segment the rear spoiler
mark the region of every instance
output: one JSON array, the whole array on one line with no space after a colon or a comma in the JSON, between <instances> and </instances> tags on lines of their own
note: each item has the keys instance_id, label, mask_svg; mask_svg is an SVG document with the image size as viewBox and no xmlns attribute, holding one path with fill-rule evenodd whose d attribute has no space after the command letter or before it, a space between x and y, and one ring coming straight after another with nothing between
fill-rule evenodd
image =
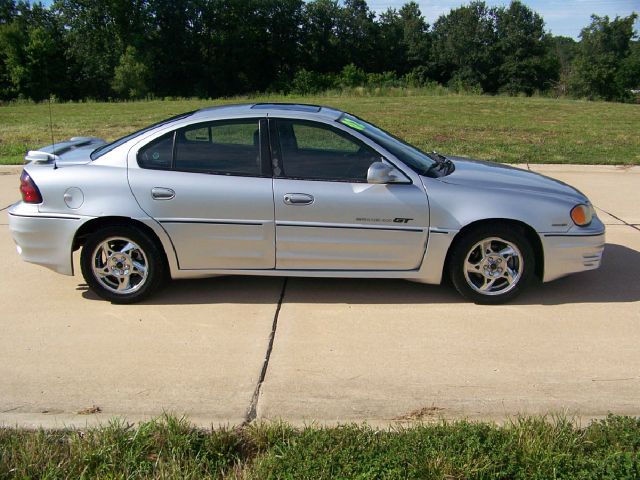
<instances>
[{"instance_id":1,"label":"rear spoiler","mask_svg":"<svg viewBox=\"0 0 640 480\"><path fill-rule=\"evenodd\" d=\"M98 146L106 143L104 140L96 137L72 137L71 139L58 143L43 147L37 150L28 151L25 157L24 156L25 163L55 163L61 159L61 156L73 150L80 148L85 148L90 146L94 146L97 148Z\"/></svg>"},{"instance_id":2,"label":"rear spoiler","mask_svg":"<svg viewBox=\"0 0 640 480\"><path fill-rule=\"evenodd\" d=\"M43 151L36 150L32 150L27 152L26 156L24 158L25 163L47 163L54 162L60 158L56 155Z\"/></svg>"}]
</instances>

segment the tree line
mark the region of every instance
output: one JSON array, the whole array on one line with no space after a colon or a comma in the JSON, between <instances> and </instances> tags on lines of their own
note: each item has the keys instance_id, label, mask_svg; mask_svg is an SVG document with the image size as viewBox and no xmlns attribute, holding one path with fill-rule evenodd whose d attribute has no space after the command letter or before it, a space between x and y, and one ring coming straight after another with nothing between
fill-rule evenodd
<instances>
[{"instance_id":1,"label":"tree line","mask_svg":"<svg viewBox=\"0 0 640 480\"><path fill-rule=\"evenodd\" d=\"M376 15L363 0L101 0L57 0L49 7L24 1L0 0L0 100L23 98L39 101L53 96L65 100L161 97L218 97L265 91L304 94L330 89L360 87L424 87L438 84L454 90L510 95L547 93L593 99L632 101L640 83L640 46L633 26L638 15L612 19L594 16L580 34L580 41L547 33L541 16L519 1L512 1L509 6L491 7L479 0L449 11L429 26L415 1Z\"/></svg>"}]
</instances>

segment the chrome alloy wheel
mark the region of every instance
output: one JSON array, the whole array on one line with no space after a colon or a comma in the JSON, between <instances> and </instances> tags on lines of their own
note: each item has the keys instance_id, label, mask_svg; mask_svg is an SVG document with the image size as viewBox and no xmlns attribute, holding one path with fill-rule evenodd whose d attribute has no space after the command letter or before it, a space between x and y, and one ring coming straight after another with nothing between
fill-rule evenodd
<instances>
[{"instance_id":1,"label":"chrome alloy wheel","mask_svg":"<svg viewBox=\"0 0 640 480\"><path fill-rule=\"evenodd\" d=\"M148 272L148 262L145 253L139 245L124 237L111 237L98 244L92 255L92 268L94 276L104 288L118 294L130 294L141 288L147 280Z\"/></svg>"},{"instance_id":2,"label":"chrome alloy wheel","mask_svg":"<svg viewBox=\"0 0 640 480\"><path fill-rule=\"evenodd\" d=\"M517 284L522 276L524 268L524 260L520 251L515 244L498 237L490 237L477 242L468 252L464 265L464 276L469 286L477 292L483 295L500 295L511 291Z\"/></svg>"}]
</instances>

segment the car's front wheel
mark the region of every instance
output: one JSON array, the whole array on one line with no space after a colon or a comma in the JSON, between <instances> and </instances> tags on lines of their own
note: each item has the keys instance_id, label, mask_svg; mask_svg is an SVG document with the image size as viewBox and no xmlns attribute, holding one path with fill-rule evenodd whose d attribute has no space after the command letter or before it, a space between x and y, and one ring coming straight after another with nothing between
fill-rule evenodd
<instances>
[{"instance_id":1,"label":"car's front wheel","mask_svg":"<svg viewBox=\"0 0 640 480\"><path fill-rule=\"evenodd\" d=\"M81 254L81 269L86 282L93 291L100 296L115 303L132 303L137 302L148 296L160 286L164 277L165 267L162 255L154 240L141 230L135 227L127 225L115 225L100 229L89 236L84 244Z\"/></svg>"},{"instance_id":2,"label":"car's front wheel","mask_svg":"<svg viewBox=\"0 0 640 480\"><path fill-rule=\"evenodd\" d=\"M450 259L449 268L450 277L455 287L464 297L481 304L497 304L506 302L517 296L533 278L535 269L535 257L530 242L518 229L500 225L494 226L483 226L466 233L454 246Z\"/></svg>"}]
</instances>

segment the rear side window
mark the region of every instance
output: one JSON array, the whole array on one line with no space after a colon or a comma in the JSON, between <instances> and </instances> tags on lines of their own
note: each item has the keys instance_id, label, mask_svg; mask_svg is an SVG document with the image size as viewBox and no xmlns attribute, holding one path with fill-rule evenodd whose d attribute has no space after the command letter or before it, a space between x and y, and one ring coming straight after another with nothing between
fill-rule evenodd
<instances>
[{"instance_id":1,"label":"rear side window","mask_svg":"<svg viewBox=\"0 0 640 480\"><path fill-rule=\"evenodd\" d=\"M173 152L173 139L174 133L172 132L154 140L139 150L138 155L138 163L142 168L159 169L167 169L171 168Z\"/></svg>"},{"instance_id":2,"label":"rear side window","mask_svg":"<svg viewBox=\"0 0 640 480\"><path fill-rule=\"evenodd\" d=\"M366 182L368 169L373 162L377 161L381 158L377 153L361 142L345 132L314 122L291 120L277 120L278 138L281 150L283 172L285 177L309 180L322 180L352 182Z\"/></svg>"},{"instance_id":3,"label":"rear side window","mask_svg":"<svg viewBox=\"0 0 640 480\"><path fill-rule=\"evenodd\" d=\"M244 121L220 121L191 126L177 131L175 141L175 152L174 169L182 171L202 172L219 174L257 176L261 174L260 143L260 132L258 120L246 120Z\"/></svg>"}]
</instances>

